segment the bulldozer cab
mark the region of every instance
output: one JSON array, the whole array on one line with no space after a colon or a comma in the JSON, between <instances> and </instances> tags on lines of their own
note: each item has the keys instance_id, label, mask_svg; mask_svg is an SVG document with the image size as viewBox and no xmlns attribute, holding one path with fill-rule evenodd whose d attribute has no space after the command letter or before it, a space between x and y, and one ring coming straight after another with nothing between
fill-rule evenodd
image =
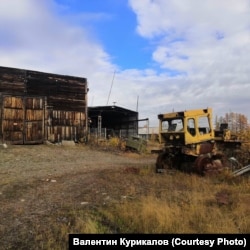
<instances>
[{"instance_id":1,"label":"bulldozer cab","mask_svg":"<svg viewBox=\"0 0 250 250\"><path fill-rule=\"evenodd\" d=\"M212 111L209 107L208 109L202 109L185 111L168 113L164 114L158 114L159 124L159 141L162 145L163 142L166 145L181 146L191 144L195 144L208 141L212 141L214 138L214 132L212 128Z\"/></svg>"}]
</instances>

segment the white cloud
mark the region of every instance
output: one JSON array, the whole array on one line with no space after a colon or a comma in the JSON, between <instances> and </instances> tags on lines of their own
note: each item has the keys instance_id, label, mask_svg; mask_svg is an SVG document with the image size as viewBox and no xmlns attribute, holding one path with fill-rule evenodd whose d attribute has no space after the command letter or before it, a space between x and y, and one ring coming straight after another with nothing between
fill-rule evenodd
<instances>
[{"instance_id":1,"label":"white cloud","mask_svg":"<svg viewBox=\"0 0 250 250\"><path fill-rule=\"evenodd\" d=\"M176 86L179 91L175 91L177 103L175 107L184 109L189 108L195 108L204 105L211 106L222 115L230 110L242 113L249 117L250 114L248 110L250 96L249 92L250 86L250 60L249 56L250 52L250 0L245 0L233 1L223 0L219 1L213 0L204 1L194 0L185 1L181 0L129 0L130 4L137 16L138 23L137 30L140 35L158 44L155 48L152 57L167 72L179 72L182 80L173 78L171 84ZM163 90L166 96L171 95L172 91L168 92ZM164 103L163 95L160 100Z\"/></svg>"},{"instance_id":2,"label":"white cloud","mask_svg":"<svg viewBox=\"0 0 250 250\"><path fill-rule=\"evenodd\" d=\"M142 36L149 37L160 35L172 35L176 36L185 34L194 36L198 34L197 38L209 31L218 31L222 30L225 32L229 32L240 30L249 22L249 0L241 0L237 1L231 0L208 0L204 1L196 0L190 0L186 1L180 0L130 0L130 5L137 15L138 21L138 31ZM197 29L200 33L196 33ZM233 23L233 25L227 25Z\"/></svg>"},{"instance_id":3,"label":"white cloud","mask_svg":"<svg viewBox=\"0 0 250 250\"><path fill-rule=\"evenodd\" d=\"M250 116L248 109L250 97L249 91L250 87L250 0L206 0L202 1L198 0L129 0L130 5L137 17L137 32L154 47L151 59L163 70L159 73L147 67L143 70L133 69L120 70L119 65L112 64L112 55L107 54L102 44L95 37L90 28L82 25L87 19L89 25L93 18L109 18L104 12L91 16L87 13L77 13L73 21L67 11L67 6L60 6L51 0L0 0L0 36L5 39L0 39L0 66L23 68L62 74L81 76L88 78L90 90L89 95L89 105L106 105L114 73L116 71L110 97L109 105L116 101L116 105L135 110L139 99L139 106L140 118L150 117L151 125L157 125L157 117L159 113L182 109L212 107L217 115L223 115L230 110ZM80 19L82 23L76 23Z\"/></svg>"},{"instance_id":4,"label":"white cloud","mask_svg":"<svg viewBox=\"0 0 250 250\"><path fill-rule=\"evenodd\" d=\"M110 56L103 50L102 46L92 39L91 35L80 27L68 25L65 20L60 17L56 11L56 4L52 5L52 0L25 0L21 1L17 0L3 0L0 4L0 23L5 24L0 26L1 37L5 37L0 42L1 64L5 64L4 56L7 59L6 64L11 63L9 66L28 67L39 70L50 69L59 73L63 72L67 73L84 75L94 71L91 66L93 64L99 67L100 71L112 68L110 61ZM11 60L8 62L8 58L9 52ZM5 53L7 47L8 51Z\"/></svg>"}]
</instances>

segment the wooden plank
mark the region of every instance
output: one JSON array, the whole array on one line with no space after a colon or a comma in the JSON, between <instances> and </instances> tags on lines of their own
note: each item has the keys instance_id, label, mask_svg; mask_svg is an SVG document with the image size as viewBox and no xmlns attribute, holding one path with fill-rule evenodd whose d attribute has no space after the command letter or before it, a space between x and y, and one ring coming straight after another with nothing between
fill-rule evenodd
<instances>
[{"instance_id":1,"label":"wooden plank","mask_svg":"<svg viewBox=\"0 0 250 250\"><path fill-rule=\"evenodd\" d=\"M4 92L6 93L11 92L12 94L23 93L24 93L25 89L25 71L20 69L10 68L4 67L0 67L0 92Z\"/></svg>"},{"instance_id":2,"label":"wooden plank","mask_svg":"<svg viewBox=\"0 0 250 250\"><path fill-rule=\"evenodd\" d=\"M30 144L31 142L34 143L36 142L37 143L41 141L43 141L43 133L42 135L43 126L42 121L29 121L25 123L25 139L24 144Z\"/></svg>"},{"instance_id":3,"label":"wooden plank","mask_svg":"<svg viewBox=\"0 0 250 250\"><path fill-rule=\"evenodd\" d=\"M38 143L43 141L44 139L44 102L43 97L26 97L25 100L25 119L24 144Z\"/></svg>"},{"instance_id":4,"label":"wooden plank","mask_svg":"<svg viewBox=\"0 0 250 250\"><path fill-rule=\"evenodd\" d=\"M3 118L2 119L4 120L19 121L21 120L22 121L24 116L23 111L22 109L5 108L4 108L3 114Z\"/></svg>"},{"instance_id":5,"label":"wooden plank","mask_svg":"<svg viewBox=\"0 0 250 250\"><path fill-rule=\"evenodd\" d=\"M38 110L26 109L25 114L25 119L29 121L43 121L43 114L44 114L43 110Z\"/></svg>"},{"instance_id":6,"label":"wooden plank","mask_svg":"<svg viewBox=\"0 0 250 250\"><path fill-rule=\"evenodd\" d=\"M23 109L23 99L20 97L10 96L6 96L4 97L3 106L5 108L10 108Z\"/></svg>"}]
</instances>

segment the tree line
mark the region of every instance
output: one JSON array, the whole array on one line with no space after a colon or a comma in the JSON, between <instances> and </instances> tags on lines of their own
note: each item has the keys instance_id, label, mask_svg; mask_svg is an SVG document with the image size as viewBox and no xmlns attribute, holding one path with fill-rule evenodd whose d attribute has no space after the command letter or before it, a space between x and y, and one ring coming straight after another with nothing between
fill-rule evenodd
<instances>
[{"instance_id":1,"label":"tree line","mask_svg":"<svg viewBox=\"0 0 250 250\"><path fill-rule=\"evenodd\" d=\"M225 113L225 114L226 115L218 117L216 115L215 125L215 129L219 129L221 124L226 123L228 124L228 129L232 131L232 133L234 133L246 139L250 139L250 125L247 118L244 114L233 112Z\"/></svg>"}]
</instances>

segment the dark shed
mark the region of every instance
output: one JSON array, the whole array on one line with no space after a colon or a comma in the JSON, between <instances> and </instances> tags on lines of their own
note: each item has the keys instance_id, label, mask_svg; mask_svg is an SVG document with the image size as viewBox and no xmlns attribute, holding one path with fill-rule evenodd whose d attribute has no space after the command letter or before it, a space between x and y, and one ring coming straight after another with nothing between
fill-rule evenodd
<instances>
[{"instance_id":1,"label":"dark shed","mask_svg":"<svg viewBox=\"0 0 250 250\"><path fill-rule=\"evenodd\" d=\"M99 137L107 137L111 136L122 137L126 138L132 136L138 135L138 112L127 109L113 105L114 106L104 106L88 107L88 115L90 122L90 132L97 135Z\"/></svg>"},{"instance_id":2,"label":"dark shed","mask_svg":"<svg viewBox=\"0 0 250 250\"><path fill-rule=\"evenodd\" d=\"M0 67L0 138L4 143L17 144L31 144L42 143L46 140L53 142L59 142L63 140L75 140L73 141L83 140L87 135L88 124L87 97L88 87L86 78L48 73L22 69L4 67Z\"/></svg>"}]
</instances>

